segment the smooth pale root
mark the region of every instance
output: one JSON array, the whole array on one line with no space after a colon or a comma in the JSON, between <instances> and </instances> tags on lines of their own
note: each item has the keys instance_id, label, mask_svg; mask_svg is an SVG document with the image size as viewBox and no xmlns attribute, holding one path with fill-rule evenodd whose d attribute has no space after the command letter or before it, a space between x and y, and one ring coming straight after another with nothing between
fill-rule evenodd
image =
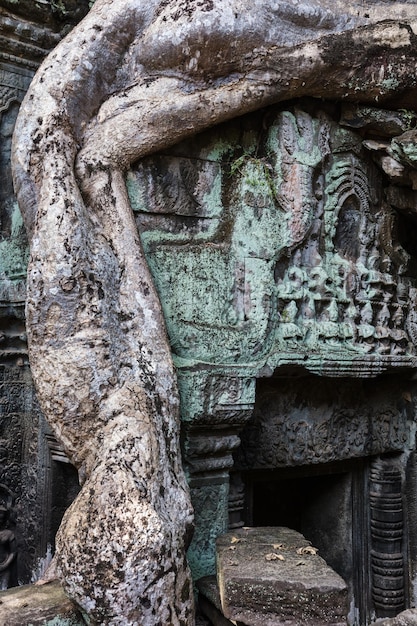
<instances>
[{"instance_id":1,"label":"smooth pale root","mask_svg":"<svg viewBox=\"0 0 417 626\"><path fill-rule=\"evenodd\" d=\"M30 88L17 121L13 149L14 184L32 246L28 274L27 320L31 366L42 409L81 475L82 492L66 514L58 534L56 560L64 587L95 623L105 624L176 625L194 623L190 576L184 559L192 511L180 457L178 392L161 308L141 247L126 193L124 175L131 162L207 127L274 102L305 95L406 106L415 99L417 55L410 32L417 20L417 6L409 3L345 2L332 1L206 0L195 2L180 0L97 0L92 10L44 62Z\"/></svg>"}]
</instances>

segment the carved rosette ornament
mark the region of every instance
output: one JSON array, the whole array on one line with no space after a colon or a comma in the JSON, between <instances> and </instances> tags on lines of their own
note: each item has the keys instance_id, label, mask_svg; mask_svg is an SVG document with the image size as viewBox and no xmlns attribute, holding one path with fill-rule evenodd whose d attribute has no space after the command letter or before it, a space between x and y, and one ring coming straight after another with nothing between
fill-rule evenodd
<instances>
[{"instance_id":1,"label":"carved rosette ornament","mask_svg":"<svg viewBox=\"0 0 417 626\"><path fill-rule=\"evenodd\" d=\"M317 1L286 3L257 0L148 0L97 0L89 14L44 62L25 99L16 126L14 146L14 182L30 240L31 254L28 273L27 323L31 365L42 409L80 474L83 489L66 514L57 537L56 567L66 590L92 620L101 624L188 625L194 624L190 574L184 558L193 516L179 450L179 396L161 305L141 246L126 189L125 175L131 163L151 152L166 148L204 128L273 103L304 95L380 102L414 89L413 78L417 69L414 26L417 13L414 4L404 3L402 23L397 22L398 7L384 6L383 22L374 2L354 2L344 6ZM282 346L310 334L311 342L327 346L352 343L339 293L347 288L348 276L333 284L323 310L317 312L311 273L305 277L299 261L310 228L332 229L332 223L316 214L319 201L310 176L327 153L326 132L304 115L287 114L277 128L276 169L282 171L282 181L266 179L262 196L275 202L264 214L274 220L281 201L287 226L283 249L293 260L285 285L295 289L280 312L284 323L293 324L277 341L263 371L279 366ZM248 312L286 300L279 281L260 301L245 290L245 279L267 286L270 264L280 256L252 254L253 241L233 240L242 257L236 264L236 317L228 322L244 328ZM357 296L366 341L372 335L372 351L384 346L369 371L378 372L385 367L385 338L377 333L377 319L385 316L384 301L374 302L370 293L362 299ZM266 168L255 156L244 164L247 203L234 205L244 231L257 233L256 222L245 221L254 209L263 212L256 196L257 179ZM205 415L214 415L222 431L224 417L234 427L248 416L245 408L228 406L226 389L213 403L187 408L203 424ZM198 473L206 454L219 453L223 472L236 442L235 431L207 446L196 435L192 460ZM348 230L356 228L362 166L352 161L349 172L360 182L351 197L339 186L339 208ZM262 334L269 333L267 319L255 317L260 336L250 336L246 347L252 357L262 351ZM327 272L346 267L353 252L344 243L343 231L336 235L343 258L334 269L326 256L320 268ZM304 126L312 126L320 143L307 145L308 163L297 156ZM251 362L249 371L238 371L239 389L251 386L258 370ZM216 243L193 265L203 272L205 256L221 265ZM391 275L388 269L377 268L376 291ZM227 373L216 363L204 382ZM237 351L228 358L231 364L243 363ZM183 391L192 378L188 371L180 382ZM187 342L193 348L193 328ZM345 309L353 308L351 294ZM294 197L288 195L295 180ZM372 290L366 279L361 287ZM340 168L347 168L341 154ZM333 370L325 364L321 373ZM227 484L222 487L227 502Z\"/></svg>"}]
</instances>

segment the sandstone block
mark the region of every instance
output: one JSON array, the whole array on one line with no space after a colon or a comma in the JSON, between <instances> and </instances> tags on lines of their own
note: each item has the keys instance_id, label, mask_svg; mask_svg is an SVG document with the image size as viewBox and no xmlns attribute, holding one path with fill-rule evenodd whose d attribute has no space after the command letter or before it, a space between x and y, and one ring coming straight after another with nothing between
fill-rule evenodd
<instances>
[{"instance_id":1,"label":"sandstone block","mask_svg":"<svg viewBox=\"0 0 417 626\"><path fill-rule=\"evenodd\" d=\"M299 532L283 527L270 528L247 528L223 535L217 541L217 574L222 612L229 619L250 626L299 626L303 624L319 626L333 626L346 624L347 608L347 587L342 578L318 555L316 550Z\"/></svg>"}]
</instances>

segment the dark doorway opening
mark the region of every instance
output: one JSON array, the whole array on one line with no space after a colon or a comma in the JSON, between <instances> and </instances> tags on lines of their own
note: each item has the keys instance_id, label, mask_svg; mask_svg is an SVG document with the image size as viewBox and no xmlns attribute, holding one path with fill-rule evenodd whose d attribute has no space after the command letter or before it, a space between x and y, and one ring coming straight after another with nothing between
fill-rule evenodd
<instances>
[{"instance_id":1,"label":"dark doorway opening","mask_svg":"<svg viewBox=\"0 0 417 626\"><path fill-rule=\"evenodd\" d=\"M244 523L249 526L286 526L302 533L319 551L320 556L348 583L351 609L350 623L362 626L371 623L373 615L370 568L369 483L369 461L360 459L354 461L286 468L269 471L247 471L243 476L246 487L246 503Z\"/></svg>"}]
</instances>

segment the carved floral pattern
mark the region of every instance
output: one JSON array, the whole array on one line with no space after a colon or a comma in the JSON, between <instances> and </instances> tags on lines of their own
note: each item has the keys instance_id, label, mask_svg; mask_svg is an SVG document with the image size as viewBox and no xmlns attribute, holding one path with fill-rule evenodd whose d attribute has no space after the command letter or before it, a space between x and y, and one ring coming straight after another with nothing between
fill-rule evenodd
<instances>
[{"instance_id":1,"label":"carved floral pattern","mask_svg":"<svg viewBox=\"0 0 417 626\"><path fill-rule=\"evenodd\" d=\"M387 397L373 389L345 382L332 390L327 383L311 378L296 382L287 382L285 390L277 388L276 392L261 390L270 387L265 384L260 390L253 416L241 434L242 445L236 454L236 466L241 469L271 468L329 462L378 454L383 452L404 450L412 445L413 422L407 411L408 403L401 399L401 391L392 384L387 385Z\"/></svg>"}]
</instances>

